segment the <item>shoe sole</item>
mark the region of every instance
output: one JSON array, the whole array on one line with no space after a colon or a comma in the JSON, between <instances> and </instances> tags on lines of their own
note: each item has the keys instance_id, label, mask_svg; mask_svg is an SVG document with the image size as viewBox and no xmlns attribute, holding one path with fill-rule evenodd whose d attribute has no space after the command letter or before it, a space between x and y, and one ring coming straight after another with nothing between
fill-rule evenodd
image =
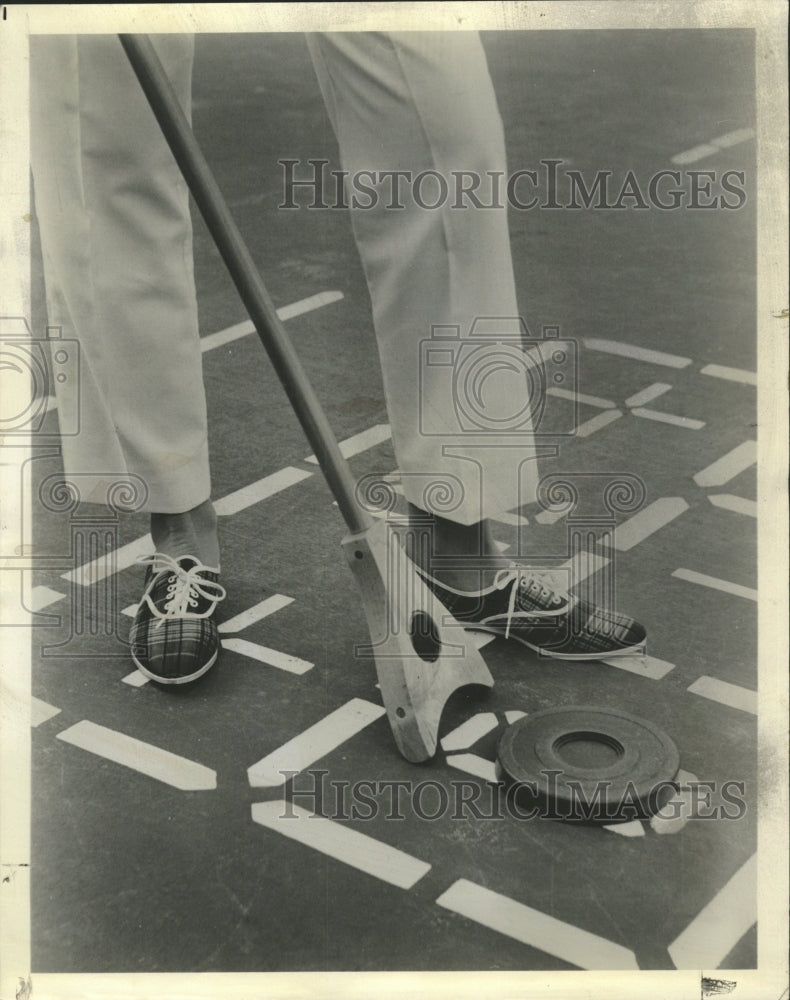
<instances>
[{"instance_id":1,"label":"shoe sole","mask_svg":"<svg viewBox=\"0 0 790 1000\"><path fill-rule=\"evenodd\" d=\"M556 653L528 641L513 634L505 637L505 630L481 625L465 626L466 631L482 632L505 638L509 641L515 641L540 654L545 657L554 659L575 661L592 660L603 660L623 656L645 655L647 646L643 643L632 646L599 653Z\"/></svg>"},{"instance_id":2,"label":"shoe sole","mask_svg":"<svg viewBox=\"0 0 790 1000\"><path fill-rule=\"evenodd\" d=\"M189 675L174 678L170 677L162 677L153 673L150 669L146 667L131 652L131 657L137 667L138 670L151 680L162 685L176 685L189 683L203 676L214 664L218 660L219 648L210 660L202 667L197 671Z\"/></svg>"}]
</instances>

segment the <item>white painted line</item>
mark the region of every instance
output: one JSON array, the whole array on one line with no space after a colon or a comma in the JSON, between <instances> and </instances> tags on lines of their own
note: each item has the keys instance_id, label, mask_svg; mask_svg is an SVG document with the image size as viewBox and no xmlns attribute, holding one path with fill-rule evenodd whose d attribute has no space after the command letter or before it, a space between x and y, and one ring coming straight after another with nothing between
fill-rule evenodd
<instances>
[{"instance_id":1,"label":"white painted line","mask_svg":"<svg viewBox=\"0 0 790 1000\"><path fill-rule=\"evenodd\" d=\"M615 528L613 535L614 548L619 551L628 551L671 522L689 509L688 503L682 497L664 497L658 499Z\"/></svg>"},{"instance_id":2,"label":"white painted line","mask_svg":"<svg viewBox=\"0 0 790 1000\"><path fill-rule=\"evenodd\" d=\"M757 385L757 376L756 372L724 366L711 364L701 368L701 374L751 385Z\"/></svg>"},{"instance_id":3,"label":"white painted line","mask_svg":"<svg viewBox=\"0 0 790 1000\"><path fill-rule=\"evenodd\" d=\"M213 349L218 348L236 340L255 333L255 326L250 320L246 320L232 326L201 338L201 351L205 353Z\"/></svg>"},{"instance_id":4,"label":"white painted line","mask_svg":"<svg viewBox=\"0 0 790 1000\"><path fill-rule=\"evenodd\" d=\"M705 422L696 419L662 412L644 408L635 408L629 411L638 417L689 429L697 430L701 429L705 426Z\"/></svg>"},{"instance_id":5,"label":"white painted line","mask_svg":"<svg viewBox=\"0 0 790 1000\"><path fill-rule=\"evenodd\" d=\"M313 473L292 467L285 468L236 491L215 502L214 506L217 514L221 516L227 516L235 514L289 487L310 477Z\"/></svg>"},{"instance_id":6,"label":"white painted line","mask_svg":"<svg viewBox=\"0 0 790 1000\"><path fill-rule=\"evenodd\" d=\"M735 130L717 138L710 140L713 145L719 148L725 148L751 140L755 135L754 129L750 128L744 128Z\"/></svg>"},{"instance_id":7,"label":"white painted line","mask_svg":"<svg viewBox=\"0 0 790 1000\"><path fill-rule=\"evenodd\" d=\"M757 697L757 692L708 676L702 676L689 687L688 691L727 706L741 710L756 715L758 706Z\"/></svg>"},{"instance_id":8,"label":"white painted line","mask_svg":"<svg viewBox=\"0 0 790 1000\"><path fill-rule=\"evenodd\" d=\"M121 679L123 683L135 688L139 688L149 683L149 678L139 670L135 670Z\"/></svg>"},{"instance_id":9,"label":"white painted line","mask_svg":"<svg viewBox=\"0 0 790 1000\"><path fill-rule=\"evenodd\" d=\"M35 586L30 593L30 610L34 613L38 612L58 601L66 596L45 586Z\"/></svg>"},{"instance_id":10,"label":"white painted line","mask_svg":"<svg viewBox=\"0 0 790 1000\"><path fill-rule=\"evenodd\" d=\"M535 521L543 525L549 525L557 522L567 515L567 510L558 511L544 510L535 516Z\"/></svg>"},{"instance_id":11,"label":"white painted line","mask_svg":"<svg viewBox=\"0 0 790 1000\"><path fill-rule=\"evenodd\" d=\"M32 727L37 727L51 718L60 713L60 709L53 706L38 698L31 696L31 708L30 715Z\"/></svg>"},{"instance_id":12,"label":"white painted line","mask_svg":"<svg viewBox=\"0 0 790 1000\"><path fill-rule=\"evenodd\" d=\"M282 307L277 310L278 316L283 322L295 317L343 299L343 293L339 291L325 291L306 298Z\"/></svg>"},{"instance_id":13,"label":"white painted line","mask_svg":"<svg viewBox=\"0 0 790 1000\"><path fill-rule=\"evenodd\" d=\"M668 392L673 387L669 384L661 383L654 383L625 400L626 407L638 407Z\"/></svg>"},{"instance_id":14,"label":"white painted line","mask_svg":"<svg viewBox=\"0 0 790 1000\"><path fill-rule=\"evenodd\" d=\"M623 415L621 411L617 410L604 411L587 421L577 426L574 432L575 436L580 437L587 437L601 429L619 418Z\"/></svg>"},{"instance_id":15,"label":"white painted line","mask_svg":"<svg viewBox=\"0 0 790 1000\"><path fill-rule=\"evenodd\" d=\"M121 610L121 614L132 618L136 615L138 607L137 603L128 606Z\"/></svg>"},{"instance_id":16,"label":"white painted line","mask_svg":"<svg viewBox=\"0 0 790 1000\"><path fill-rule=\"evenodd\" d=\"M430 865L408 854L349 827L312 813L284 800L252 804L252 820L264 827L321 852L325 855L399 888L410 889L430 870Z\"/></svg>"},{"instance_id":17,"label":"white painted line","mask_svg":"<svg viewBox=\"0 0 790 1000\"><path fill-rule=\"evenodd\" d=\"M216 774L214 770L153 745L108 728L84 720L58 734L57 738L67 743L144 774L178 789L187 791L212 790L216 788Z\"/></svg>"},{"instance_id":18,"label":"white painted line","mask_svg":"<svg viewBox=\"0 0 790 1000\"><path fill-rule=\"evenodd\" d=\"M679 568L673 572L671 576L696 584L754 601L758 599L758 591L732 582L713 577L683 568Z\"/></svg>"},{"instance_id":19,"label":"white painted line","mask_svg":"<svg viewBox=\"0 0 790 1000\"><path fill-rule=\"evenodd\" d=\"M552 387L546 390L546 395L552 396L565 399L603 409L614 409L617 405L613 402L596 396L588 395L581 393Z\"/></svg>"},{"instance_id":20,"label":"white painted line","mask_svg":"<svg viewBox=\"0 0 790 1000\"><path fill-rule=\"evenodd\" d=\"M291 655L239 638L227 638L222 640L222 648L242 655L278 669L297 675L301 675L312 669L314 664Z\"/></svg>"},{"instance_id":21,"label":"white painted line","mask_svg":"<svg viewBox=\"0 0 790 1000\"><path fill-rule=\"evenodd\" d=\"M569 587L574 587L602 569L610 563L610 559L588 551L578 552L572 559L562 564L558 569L566 571L569 575Z\"/></svg>"},{"instance_id":22,"label":"white painted line","mask_svg":"<svg viewBox=\"0 0 790 1000\"><path fill-rule=\"evenodd\" d=\"M686 367L692 363L692 359L656 351L612 340L593 338L585 338L583 342L586 347L593 350L678 369Z\"/></svg>"},{"instance_id":23,"label":"white painted line","mask_svg":"<svg viewBox=\"0 0 790 1000\"><path fill-rule=\"evenodd\" d=\"M355 697L248 768L248 779L252 787L278 787L284 784L289 777L281 772L300 772L328 754L386 713L384 707Z\"/></svg>"},{"instance_id":24,"label":"white painted line","mask_svg":"<svg viewBox=\"0 0 790 1000\"><path fill-rule=\"evenodd\" d=\"M391 438L391 429L389 424L377 424L368 429L340 442L339 447L343 457L350 458ZM315 455L310 455L304 460L309 463L318 464Z\"/></svg>"},{"instance_id":25,"label":"white painted line","mask_svg":"<svg viewBox=\"0 0 790 1000\"><path fill-rule=\"evenodd\" d=\"M298 315L314 310L343 298L343 294L338 291L327 291L306 298L285 306L277 310L277 314L281 321L285 321ZM201 338L201 351L204 353L256 332L252 322L248 320Z\"/></svg>"},{"instance_id":26,"label":"white painted line","mask_svg":"<svg viewBox=\"0 0 790 1000\"><path fill-rule=\"evenodd\" d=\"M528 525L529 522L527 518L519 514L511 512L502 512L491 517L492 520L511 526L520 527Z\"/></svg>"},{"instance_id":27,"label":"white painted line","mask_svg":"<svg viewBox=\"0 0 790 1000\"><path fill-rule=\"evenodd\" d=\"M740 514L756 518L757 516L757 502L729 494L714 494L708 496L708 500L715 506Z\"/></svg>"},{"instance_id":28,"label":"white painted line","mask_svg":"<svg viewBox=\"0 0 790 1000\"><path fill-rule=\"evenodd\" d=\"M93 561L61 575L61 578L83 586L88 586L101 581L115 572L119 572L133 565L140 556L152 554L154 550L153 541L149 533Z\"/></svg>"},{"instance_id":29,"label":"white painted line","mask_svg":"<svg viewBox=\"0 0 790 1000\"><path fill-rule=\"evenodd\" d=\"M722 486L754 464L757 459L757 448L756 441L750 440L744 442L693 476L694 482L698 485L704 487Z\"/></svg>"},{"instance_id":30,"label":"white painted line","mask_svg":"<svg viewBox=\"0 0 790 1000\"><path fill-rule=\"evenodd\" d=\"M756 855L753 855L737 872L668 948L670 956L677 969L711 970L716 969L743 936L757 920L757 872Z\"/></svg>"},{"instance_id":31,"label":"white painted line","mask_svg":"<svg viewBox=\"0 0 790 1000\"><path fill-rule=\"evenodd\" d=\"M454 754L446 758L446 763L456 769L488 782L496 784L502 781L502 774L498 764L474 754Z\"/></svg>"},{"instance_id":32,"label":"white painted line","mask_svg":"<svg viewBox=\"0 0 790 1000\"><path fill-rule=\"evenodd\" d=\"M702 144L680 153L672 157L670 162L679 165L695 162L706 157L716 154L720 151L718 146L711 143Z\"/></svg>"},{"instance_id":33,"label":"white painted line","mask_svg":"<svg viewBox=\"0 0 790 1000\"><path fill-rule=\"evenodd\" d=\"M293 603L293 598L278 594L274 594L256 605L218 625L219 633L236 633L283 608Z\"/></svg>"},{"instance_id":34,"label":"white painted line","mask_svg":"<svg viewBox=\"0 0 790 1000\"><path fill-rule=\"evenodd\" d=\"M642 822L638 820L634 820L624 823L604 825L604 829L613 833L616 833L622 836L631 838L645 836L645 831Z\"/></svg>"},{"instance_id":35,"label":"white painted line","mask_svg":"<svg viewBox=\"0 0 790 1000\"><path fill-rule=\"evenodd\" d=\"M596 935L578 928L465 879L455 882L437 901L438 905L529 946L585 970L638 970L639 966L632 951Z\"/></svg>"},{"instance_id":36,"label":"white painted line","mask_svg":"<svg viewBox=\"0 0 790 1000\"><path fill-rule=\"evenodd\" d=\"M527 713L520 710L513 710L505 712L505 716L508 723L511 724L517 721L522 718L526 717Z\"/></svg>"},{"instance_id":37,"label":"white painted line","mask_svg":"<svg viewBox=\"0 0 790 1000\"><path fill-rule=\"evenodd\" d=\"M495 729L498 723L495 713L488 712L474 715L449 733L440 741L442 749L448 753L468 748L483 736Z\"/></svg>"},{"instance_id":38,"label":"white painted line","mask_svg":"<svg viewBox=\"0 0 790 1000\"><path fill-rule=\"evenodd\" d=\"M620 656L603 660L607 665L621 669L652 680L660 680L675 668L675 664L648 656Z\"/></svg>"}]
</instances>

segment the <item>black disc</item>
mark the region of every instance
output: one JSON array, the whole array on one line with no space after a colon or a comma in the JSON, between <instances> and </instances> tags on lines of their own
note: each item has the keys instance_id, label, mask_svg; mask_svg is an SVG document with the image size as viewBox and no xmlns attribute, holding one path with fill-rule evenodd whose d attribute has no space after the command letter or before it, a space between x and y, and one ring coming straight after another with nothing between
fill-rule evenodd
<instances>
[{"instance_id":1,"label":"black disc","mask_svg":"<svg viewBox=\"0 0 790 1000\"><path fill-rule=\"evenodd\" d=\"M679 753L671 738L652 723L617 709L582 706L571 706L544 710L522 718L508 727L499 740L497 755L505 776L510 782L509 794L516 796L520 809L528 808L533 816L610 823L648 817L657 811L675 791L674 781L679 768Z\"/></svg>"}]
</instances>

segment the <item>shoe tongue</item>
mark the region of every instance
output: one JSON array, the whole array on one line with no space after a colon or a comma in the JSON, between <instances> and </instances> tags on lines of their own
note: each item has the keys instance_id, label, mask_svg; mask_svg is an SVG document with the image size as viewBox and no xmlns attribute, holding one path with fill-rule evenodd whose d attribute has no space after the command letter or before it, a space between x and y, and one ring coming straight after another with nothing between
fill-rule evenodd
<instances>
[{"instance_id":1,"label":"shoe tongue","mask_svg":"<svg viewBox=\"0 0 790 1000\"><path fill-rule=\"evenodd\" d=\"M178 557L176 561L184 570L189 570L199 565L199 561L193 557L189 556Z\"/></svg>"}]
</instances>

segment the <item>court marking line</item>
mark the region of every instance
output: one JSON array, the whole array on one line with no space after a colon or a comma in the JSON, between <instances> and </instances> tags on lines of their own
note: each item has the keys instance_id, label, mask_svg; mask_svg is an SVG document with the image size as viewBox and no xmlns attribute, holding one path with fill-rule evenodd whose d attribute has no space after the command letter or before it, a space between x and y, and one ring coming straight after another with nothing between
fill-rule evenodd
<instances>
[{"instance_id":1,"label":"court marking line","mask_svg":"<svg viewBox=\"0 0 790 1000\"><path fill-rule=\"evenodd\" d=\"M251 804L252 821L347 865L399 888L409 890L431 869L430 864L359 831L308 811L284 800Z\"/></svg>"},{"instance_id":2,"label":"court marking line","mask_svg":"<svg viewBox=\"0 0 790 1000\"><path fill-rule=\"evenodd\" d=\"M660 680L675 668L675 664L654 657L646 656L628 656L614 657L600 661L610 666L653 680Z\"/></svg>"},{"instance_id":3,"label":"court marking line","mask_svg":"<svg viewBox=\"0 0 790 1000\"><path fill-rule=\"evenodd\" d=\"M756 386L757 384L757 373L747 370L712 364L703 367L699 372L709 376Z\"/></svg>"},{"instance_id":4,"label":"court marking line","mask_svg":"<svg viewBox=\"0 0 790 1000\"><path fill-rule=\"evenodd\" d=\"M498 522L509 526L520 527L528 525L529 521L525 516L508 511L504 511L496 515L492 515L491 519Z\"/></svg>"},{"instance_id":5,"label":"court marking line","mask_svg":"<svg viewBox=\"0 0 790 1000\"><path fill-rule=\"evenodd\" d=\"M490 761L476 754L466 753L464 754L453 754L446 757L446 763L456 769L490 783L497 784L503 780L496 762Z\"/></svg>"},{"instance_id":6,"label":"court marking line","mask_svg":"<svg viewBox=\"0 0 790 1000\"><path fill-rule=\"evenodd\" d=\"M586 550L578 553L557 568L568 573L570 581L569 587L574 587L602 569L609 564L611 560L598 554Z\"/></svg>"},{"instance_id":7,"label":"court marking line","mask_svg":"<svg viewBox=\"0 0 790 1000\"><path fill-rule=\"evenodd\" d=\"M31 727L36 727L47 721L61 712L61 709L33 696L30 697L30 720Z\"/></svg>"},{"instance_id":8,"label":"court marking line","mask_svg":"<svg viewBox=\"0 0 790 1000\"><path fill-rule=\"evenodd\" d=\"M280 594L274 594L250 608L219 624L218 629L219 633L236 633L288 606L294 602L293 598Z\"/></svg>"},{"instance_id":9,"label":"court marking line","mask_svg":"<svg viewBox=\"0 0 790 1000\"><path fill-rule=\"evenodd\" d=\"M612 340L597 338L585 338L583 342L584 346L589 349L618 356L647 362L677 369L686 367L693 363L691 358L670 354Z\"/></svg>"},{"instance_id":10,"label":"court marking line","mask_svg":"<svg viewBox=\"0 0 790 1000\"><path fill-rule=\"evenodd\" d=\"M282 786L289 779L281 772L298 773L329 754L386 713L383 706L358 698L355 697L262 758L247 769L249 784L255 788L270 788Z\"/></svg>"},{"instance_id":11,"label":"court marking line","mask_svg":"<svg viewBox=\"0 0 790 1000\"><path fill-rule=\"evenodd\" d=\"M466 879L460 879L436 900L437 905L538 950L585 970L639 970L633 951L599 936L564 922Z\"/></svg>"},{"instance_id":12,"label":"court marking line","mask_svg":"<svg viewBox=\"0 0 790 1000\"><path fill-rule=\"evenodd\" d=\"M707 496L710 503L717 507L731 511L739 514L756 518L758 515L757 503L751 500L730 494L715 494Z\"/></svg>"},{"instance_id":13,"label":"court marking line","mask_svg":"<svg viewBox=\"0 0 790 1000\"><path fill-rule=\"evenodd\" d=\"M613 422L624 415L620 410L606 410L577 426L572 435L582 438L587 437Z\"/></svg>"},{"instance_id":14,"label":"court marking line","mask_svg":"<svg viewBox=\"0 0 790 1000\"><path fill-rule=\"evenodd\" d=\"M748 440L738 445L721 457L695 474L692 479L698 486L705 487L722 486L753 465L757 459L757 443L753 440Z\"/></svg>"},{"instance_id":15,"label":"court marking line","mask_svg":"<svg viewBox=\"0 0 790 1000\"><path fill-rule=\"evenodd\" d=\"M216 501L214 506L218 516L231 516L296 484L312 476L312 472L291 466L287 466L282 469L237 490Z\"/></svg>"},{"instance_id":16,"label":"court marking line","mask_svg":"<svg viewBox=\"0 0 790 1000\"><path fill-rule=\"evenodd\" d=\"M758 593L756 589L749 588L733 582L713 577L681 567L673 571L671 575L676 578L753 601L758 601Z\"/></svg>"},{"instance_id":17,"label":"court marking line","mask_svg":"<svg viewBox=\"0 0 790 1000\"><path fill-rule=\"evenodd\" d=\"M757 857L753 855L728 881L725 885L669 946L668 952L677 969L716 969L742 937L757 922Z\"/></svg>"},{"instance_id":18,"label":"court marking line","mask_svg":"<svg viewBox=\"0 0 790 1000\"><path fill-rule=\"evenodd\" d=\"M638 407L664 394L672 389L672 385L664 383L654 383L639 391L626 399L625 404L628 408Z\"/></svg>"},{"instance_id":19,"label":"court marking line","mask_svg":"<svg viewBox=\"0 0 790 1000\"><path fill-rule=\"evenodd\" d=\"M117 731L98 725L87 720L82 721L57 734L57 739L148 776L183 791L216 790L216 772L208 767Z\"/></svg>"},{"instance_id":20,"label":"court marking line","mask_svg":"<svg viewBox=\"0 0 790 1000\"><path fill-rule=\"evenodd\" d=\"M689 504L681 497L663 497L654 501L614 529L613 536L613 546L618 551L628 551L674 520L689 509Z\"/></svg>"},{"instance_id":21,"label":"court marking line","mask_svg":"<svg viewBox=\"0 0 790 1000\"><path fill-rule=\"evenodd\" d=\"M108 553L95 560L62 574L61 578L83 586L89 586L134 565L139 556L148 555L154 552L153 541L149 533Z\"/></svg>"},{"instance_id":22,"label":"court marking line","mask_svg":"<svg viewBox=\"0 0 790 1000\"><path fill-rule=\"evenodd\" d=\"M671 157L671 163L680 165L694 162L707 156L715 154L726 148L751 140L756 135L753 128L743 128L735 130L679 153Z\"/></svg>"},{"instance_id":23,"label":"court marking line","mask_svg":"<svg viewBox=\"0 0 790 1000\"><path fill-rule=\"evenodd\" d=\"M704 674L688 687L688 691L715 702L756 715L758 710L758 699L757 692Z\"/></svg>"},{"instance_id":24,"label":"court marking line","mask_svg":"<svg viewBox=\"0 0 790 1000\"><path fill-rule=\"evenodd\" d=\"M686 429L698 430L705 427L705 422L697 419L671 414L640 407L631 409L630 412L634 415L638 417L676 426L682 427Z\"/></svg>"},{"instance_id":25,"label":"court marking line","mask_svg":"<svg viewBox=\"0 0 790 1000\"><path fill-rule=\"evenodd\" d=\"M609 832L615 833L628 838L638 837L642 837L646 835L644 827L641 821L637 820L633 820L628 822L616 824L608 824L603 826L603 829Z\"/></svg>"},{"instance_id":26,"label":"court marking line","mask_svg":"<svg viewBox=\"0 0 790 1000\"><path fill-rule=\"evenodd\" d=\"M120 679L121 681L131 687L139 688L149 683L150 679L138 669L137 669Z\"/></svg>"},{"instance_id":27,"label":"court marking line","mask_svg":"<svg viewBox=\"0 0 790 1000\"><path fill-rule=\"evenodd\" d=\"M555 523L567 515L567 510L556 511L544 510L535 515L535 521L542 525L550 525Z\"/></svg>"},{"instance_id":28,"label":"court marking line","mask_svg":"<svg viewBox=\"0 0 790 1000\"><path fill-rule=\"evenodd\" d=\"M66 595L45 586L37 586L32 588L30 595L30 606L29 610L34 613L38 612L64 598Z\"/></svg>"},{"instance_id":29,"label":"court marking line","mask_svg":"<svg viewBox=\"0 0 790 1000\"><path fill-rule=\"evenodd\" d=\"M224 638L221 644L223 649L238 653L256 661L292 674L301 675L314 668L314 664L295 656L255 643L239 638Z\"/></svg>"},{"instance_id":30,"label":"court marking line","mask_svg":"<svg viewBox=\"0 0 790 1000\"><path fill-rule=\"evenodd\" d=\"M448 753L465 749L471 746L479 739L496 728L498 724L496 715L492 712L482 712L471 717L462 723L443 737L440 742L442 749Z\"/></svg>"},{"instance_id":31,"label":"court marking line","mask_svg":"<svg viewBox=\"0 0 790 1000\"><path fill-rule=\"evenodd\" d=\"M343 293L339 291L325 291L287 305L276 310L279 320L285 321L343 299ZM202 337L200 341L202 354L257 332L251 320L246 320L227 328Z\"/></svg>"},{"instance_id":32,"label":"court marking line","mask_svg":"<svg viewBox=\"0 0 790 1000\"><path fill-rule=\"evenodd\" d=\"M385 423L375 425L344 440L339 443L339 449L344 458L350 458L390 439L392 435L390 424ZM310 454L303 461L313 464L319 464L316 455Z\"/></svg>"},{"instance_id":33,"label":"court marking line","mask_svg":"<svg viewBox=\"0 0 790 1000\"><path fill-rule=\"evenodd\" d=\"M712 143L704 143L682 152L671 157L670 162L674 164L679 165L695 162L708 156L716 154L721 151L718 147Z\"/></svg>"},{"instance_id":34,"label":"court marking line","mask_svg":"<svg viewBox=\"0 0 790 1000\"><path fill-rule=\"evenodd\" d=\"M616 408L616 403L599 397L553 387L546 389L546 395L552 396L588 405L602 409L612 409Z\"/></svg>"}]
</instances>

